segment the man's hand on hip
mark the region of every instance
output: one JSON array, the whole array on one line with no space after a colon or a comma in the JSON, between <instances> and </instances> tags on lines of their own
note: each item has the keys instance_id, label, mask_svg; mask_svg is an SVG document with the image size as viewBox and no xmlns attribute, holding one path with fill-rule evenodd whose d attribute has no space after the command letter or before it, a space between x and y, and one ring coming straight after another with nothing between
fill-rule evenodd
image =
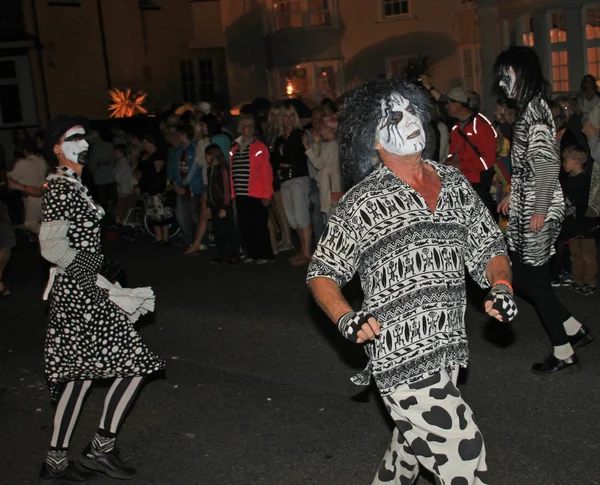
<instances>
[{"instance_id":1,"label":"man's hand on hip","mask_svg":"<svg viewBox=\"0 0 600 485\"><path fill-rule=\"evenodd\" d=\"M379 338L381 325L370 313L360 311L358 312L349 312L340 317L337 323L338 328L344 337L353 342L358 343L362 343L368 340L372 340Z\"/></svg>"}]
</instances>

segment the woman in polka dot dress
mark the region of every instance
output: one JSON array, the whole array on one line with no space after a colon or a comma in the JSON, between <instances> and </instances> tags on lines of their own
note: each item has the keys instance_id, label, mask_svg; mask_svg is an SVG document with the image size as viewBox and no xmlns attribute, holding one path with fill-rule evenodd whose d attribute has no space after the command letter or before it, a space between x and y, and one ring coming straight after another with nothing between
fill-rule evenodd
<instances>
[{"instance_id":1,"label":"woman in polka dot dress","mask_svg":"<svg viewBox=\"0 0 600 485\"><path fill-rule=\"evenodd\" d=\"M77 467L66 458L69 442L85 396L94 379L115 379L107 395L98 431L79 459L84 468L104 473L113 478L127 479L135 477L136 471L122 461L115 447L117 431L145 376L164 368L165 362L146 348L132 324L138 316L154 309L154 294L150 288L126 289L114 286L98 275L103 259L100 237L100 220L105 212L93 202L81 180L82 162L88 147L85 137L85 120L63 116L54 120L46 132L46 146L49 154L58 158L58 169L50 175L43 201L42 225L39 236L42 256L54 264L45 297L50 296L50 314L45 351L45 370L53 400L58 400L50 449L40 474L42 480L83 482L94 478L95 473Z\"/></svg>"}]
</instances>

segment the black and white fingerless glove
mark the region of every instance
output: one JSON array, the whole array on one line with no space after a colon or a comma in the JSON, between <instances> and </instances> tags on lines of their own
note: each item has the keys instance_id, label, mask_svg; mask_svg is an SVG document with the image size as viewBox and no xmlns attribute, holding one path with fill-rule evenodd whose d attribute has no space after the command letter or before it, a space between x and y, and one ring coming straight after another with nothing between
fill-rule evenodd
<instances>
[{"instance_id":1,"label":"black and white fingerless glove","mask_svg":"<svg viewBox=\"0 0 600 485\"><path fill-rule=\"evenodd\" d=\"M372 314L360 311L356 312L351 311L345 314L338 320L337 325L339 330L344 337L352 342L356 343L358 339L358 333L364 324L368 322L369 318L373 318Z\"/></svg>"},{"instance_id":2,"label":"black and white fingerless glove","mask_svg":"<svg viewBox=\"0 0 600 485\"><path fill-rule=\"evenodd\" d=\"M492 302L492 308L498 311L502 318L502 322L506 323L512 321L518 313L517 306L511 289L505 284L500 283L492 287L485 300L485 302L490 301Z\"/></svg>"}]
</instances>

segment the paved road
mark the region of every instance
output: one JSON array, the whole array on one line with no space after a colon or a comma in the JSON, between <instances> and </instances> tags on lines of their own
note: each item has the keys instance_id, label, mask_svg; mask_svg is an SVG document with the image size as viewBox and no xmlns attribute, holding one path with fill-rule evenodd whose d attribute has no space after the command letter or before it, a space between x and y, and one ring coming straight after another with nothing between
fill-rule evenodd
<instances>
[{"instance_id":1,"label":"paved road","mask_svg":"<svg viewBox=\"0 0 600 485\"><path fill-rule=\"evenodd\" d=\"M168 359L167 375L147 383L123 428L118 442L127 460L139 468L138 477L128 483L148 485L254 485L369 485L391 435L390 422L374 392L353 386L348 378L366 362L359 348L342 340L314 306L305 287L303 269L288 267L284 259L268 266L213 267L207 255L183 259L177 247L164 248L141 242L109 246L111 256L127 264L132 286L152 284L158 295L156 316L142 325L141 333L148 346ZM531 363L545 356L550 346L533 310L523 302L513 333L489 322L471 306L467 318L472 360L462 392L473 408L486 441L492 483L503 485L587 485L600 483L600 368L599 341L580 351L584 370L576 374L539 377L528 371ZM0 300L0 453L2 460L0 483L10 485L37 483L37 471L44 458L52 421L52 412L44 382L42 356L45 325L44 306L40 298L44 283L34 248L19 249L7 276L15 293L9 300ZM76 454L91 437L98 423L106 388L95 388L86 402L71 448ZM561 288L558 294L580 318L600 332L598 324L599 297L583 297ZM104 477L95 481L99 485L111 483ZM420 485L431 483L421 478Z\"/></svg>"}]
</instances>

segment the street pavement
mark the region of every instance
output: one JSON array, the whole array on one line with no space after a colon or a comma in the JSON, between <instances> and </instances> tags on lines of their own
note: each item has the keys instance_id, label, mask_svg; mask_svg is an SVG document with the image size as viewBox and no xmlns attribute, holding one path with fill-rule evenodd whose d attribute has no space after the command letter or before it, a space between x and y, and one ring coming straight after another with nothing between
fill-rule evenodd
<instances>
[{"instance_id":1,"label":"street pavement","mask_svg":"<svg viewBox=\"0 0 600 485\"><path fill-rule=\"evenodd\" d=\"M305 269L289 267L283 254L274 265L223 267L209 265L211 254L182 258L180 247L158 247L144 240L134 243L117 242L106 246L108 255L126 265L131 286L153 285L157 294L157 314L141 322L140 332L148 347L168 360L166 375L153 378L145 385L120 434L118 443L126 460L138 468L138 477L128 483L148 485L306 485L369 485L391 437L391 422L374 389L355 387L348 379L366 363L360 347L344 341L313 304L304 281ZM470 369L461 377L461 391L473 410L485 439L492 485L600 485L600 340L581 350L582 372L543 377L530 373L530 365L549 354L549 342L532 308L520 300L520 315L512 326L491 322L479 311L479 304L471 304L466 315L471 351ZM48 444L53 414L43 374L43 351L46 317L41 295L45 284L35 246L18 248L5 279L14 292L10 298L0 300L0 485L34 484ZM87 399L72 441L73 459L96 431L107 385L95 386ZM565 288L556 291L576 316L599 333L599 296L583 297ZM101 476L92 483L104 485L114 481ZM350 288L350 297L354 300L360 296ZM434 483L421 477L419 485Z\"/></svg>"}]
</instances>

